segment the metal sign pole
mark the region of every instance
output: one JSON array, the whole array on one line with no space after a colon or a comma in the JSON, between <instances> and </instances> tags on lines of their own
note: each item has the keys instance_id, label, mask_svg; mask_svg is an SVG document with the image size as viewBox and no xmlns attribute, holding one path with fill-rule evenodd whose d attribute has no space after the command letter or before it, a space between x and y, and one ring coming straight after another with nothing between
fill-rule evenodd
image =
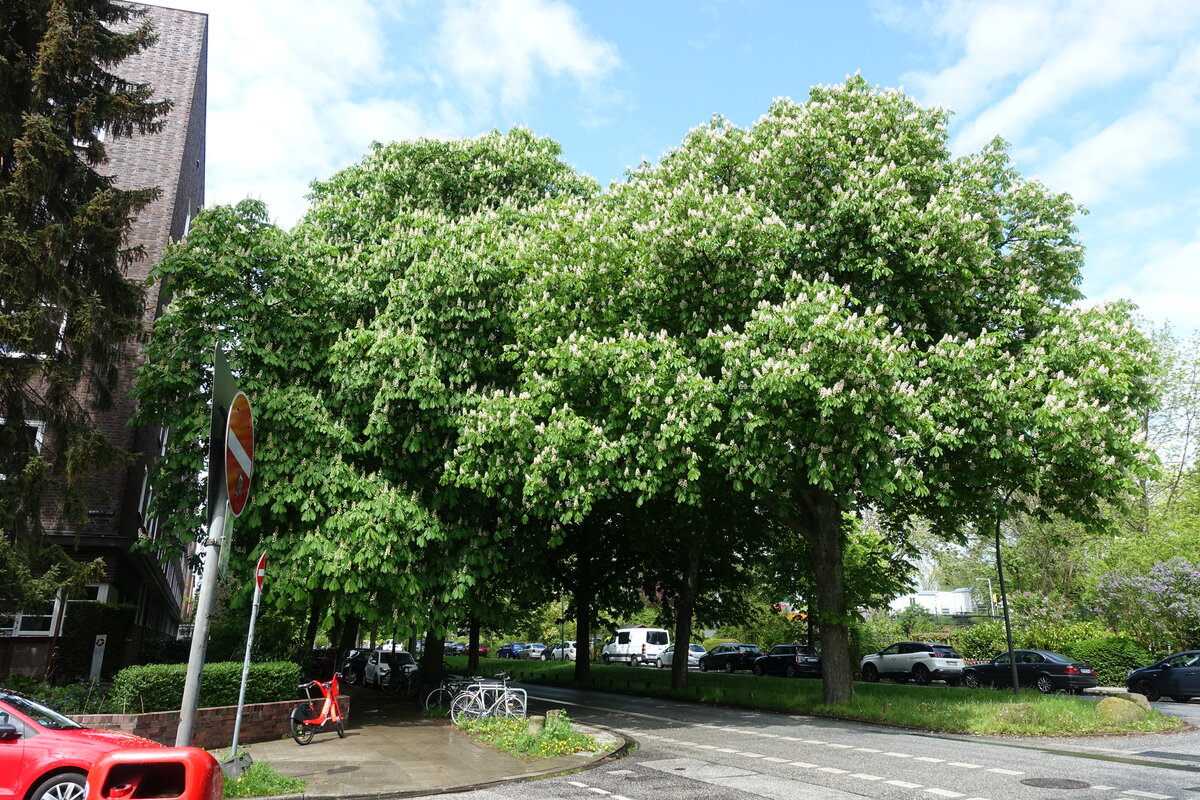
<instances>
[{"instance_id":1,"label":"metal sign pole","mask_svg":"<svg viewBox=\"0 0 1200 800\"><path fill-rule=\"evenodd\" d=\"M256 567L256 586L253 598L252 610L245 652L238 703L230 755L231 759L236 757L248 678L248 674L251 660L251 650L254 637L255 625L260 606L265 565L265 552L260 558Z\"/></svg>"},{"instance_id":2,"label":"metal sign pole","mask_svg":"<svg viewBox=\"0 0 1200 800\"><path fill-rule=\"evenodd\" d=\"M225 536L227 513L227 499L223 481L221 481L216 508L210 527L204 559L204 569L195 617L189 658L175 746L180 747L190 746L193 732L211 617L218 580L218 565Z\"/></svg>"}]
</instances>

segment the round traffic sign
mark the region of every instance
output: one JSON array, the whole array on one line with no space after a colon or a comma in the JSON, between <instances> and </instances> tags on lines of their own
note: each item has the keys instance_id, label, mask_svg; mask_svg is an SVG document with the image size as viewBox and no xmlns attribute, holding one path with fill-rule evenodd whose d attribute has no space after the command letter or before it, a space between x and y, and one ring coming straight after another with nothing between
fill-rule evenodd
<instances>
[{"instance_id":1,"label":"round traffic sign","mask_svg":"<svg viewBox=\"0 0 1200 800\"><path fill-rule=\"evenodd\" d=\"M254 443L252 414L249 401L244 392L238 392L231 403L227 419L225 455L225 476L230 508L234 517L240 516L248 499L253 468Z\"/></svg>"}]
</instances>

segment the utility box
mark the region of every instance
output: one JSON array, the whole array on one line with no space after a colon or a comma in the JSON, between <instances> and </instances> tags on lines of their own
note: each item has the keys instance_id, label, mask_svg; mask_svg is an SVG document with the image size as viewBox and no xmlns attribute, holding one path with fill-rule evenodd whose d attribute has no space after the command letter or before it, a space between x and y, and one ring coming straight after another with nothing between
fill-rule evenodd
<instances>
[{"instance_id":1,"label":"utility box","mask_svg":"<svg viewBox=\"0 0 1200 800\"><path fill-rule=\"evenodd\" d=\"M101 756L93 765L88 774L87 783L87 800L221 800L223 789L223 775L217 760L204 750L192 747L146 748L113 750Z\"/></svg>"}]
</instances>

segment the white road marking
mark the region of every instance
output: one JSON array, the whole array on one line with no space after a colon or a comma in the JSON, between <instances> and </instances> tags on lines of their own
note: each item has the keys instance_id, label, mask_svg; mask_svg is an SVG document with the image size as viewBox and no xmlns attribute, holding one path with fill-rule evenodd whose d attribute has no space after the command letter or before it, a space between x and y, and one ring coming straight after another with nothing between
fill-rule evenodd
<instances>
[{"instance_id":1,"label":"white road marking","mask_svg":"<svg viewBox=\"0 0 1200 800\"><path fill-rule=\"evenodd\" d=\"M816 770L832 774L848 774L850 770L846 770L830 767L820 767Z\"/></svg>"},{"instance_id":2,"label":"white road marking","mask_svg":"<svg viewBox=\"0 0 1200 800\"><path fill-rule=\"evenodd\" d=\"M897 780L888 780L884 782L901 788L912 789L921 788L921 785Z\"/></svg>"},{"instance_id":3,"label":"white road marking","mask_svg":"<svg viewBox=\"0 0 1200 800\"><path fill-rule=\"evenodd\" d=\"M749 752L738 752L737 754L744 757L751 758L763 758L764 756L760 754Z\"/></svg>"},{"instance_id":4,"label":"white road marking","mask_svg":"<svg viewBox=\"0 0 1200 800\"><path fill-rule=\"evenodd\" d=\"M1121 790L1121 794L1147 798L1151 798L1151 800L1171 800L1172 796L1158 794L1135 790Z\"/></svg>"},{"instance_id":5,"label":"white road marking","mask_svg":"<svg viewBox=\"0 0 1200 800\"><path fill-rule=\"evenodd\" d=\"M626 797L622 795L612 795L613 800L633 800L630 798Z\"/></svg>"},{"instance_id":6,"label":"white road marking","mask_svg":"<svg viewBox=\"0 0 1200 800\"><path fill-rule=\"evenodd\" d=\"M962 768L973 769L978 769L982 768L982 765L975 764L963 762L948 762L948 765Z\"/></svg>"},{"instance_id":7,"label":"white road marking","mask_svg":"<svg viewBox=\"0 0 1200 800\"><path fill-rule=\"evenodd\" d=\"M855 747L849 744L829 743L827 746L831 748L840 749L847 749Z\"/></svg>"},{"instance_id":8,"label":"white road marking","mask_svg":"<svg viewBox=\"0 0 1200 800\"><path fill-rule=\"evenodd\" d=\"M1102 785L1090 786L1090 790L1101 791L1106 791L1115 789L1116 787Z\"/></svg>"},{"instance_id":9,"label":"white road marking","mask_svg":"<svg viewBox=\"0 0 1200 800\"><path fill-rule=\"evenodd\" d=\"M803 739L802 742L810 744L822 745L827 743L822 740Z\"/></svg>"},{"instance_id":10,"label":"white road marking","mask_svg":"<svg viewBox=\"0 0 1200 800\"><path fill-rule=\"evenodd\" d=\"M901 758L912 758L913 756L907 753L887 751L888 752L883 752L883 755L892 757Z\"/></svg>"},{"instance_id":11,"label":"white road marking","mask_svg":"<svg viewBox=\"0 0 1200 800\"><path fill-rule=\"evenodd\" d=\"M716 746L712 745L702 744L693 745L699 749L716 749Z\"/></svg>"},{"instance_id":12,"label":"white road marking","mask_svg":"<svg viewBox=\"0 0 1200 800\"><path fill-rule=\"evenodd\" d=\"M965 796L963 794L947 790L934 788L926 788L924 791L928 793L943 797L952 798L960 798Z\"/></svg>"},{"instance_id":13,"label":"white road marking","mask_svg":"<svg viewBox=\"0 0 1200 800\"><path fill-rule=\"evenodd\" d=\"M1022 775L1025 774L1021 771L1018 771L1000 768L990 768L986 770L993 773L1014 776Z\"/></svg>"},{"instance_id":14,"label":"white road marking","mask_svg":"<svg viewBox=\"0 0 1200 800\"><path fill-rule=\"evenodd\" d=\"M781 736L780 738L783 740L798 742L803 741L800 737L786 736Z\"/></svg>"},{"instance_id":15,"label":"white road marking","mask_svg":"<svg viewBox=\"0 0 1200 800\"><path fill-rule=\"evenodd\" d=\"M730 748L716 748L716 752L725 753L737 753L736 749Z\"/></svg>"},{"instance_id":16,"label":"white road marking","mask_svg":"<svg viewBox=\"0 0 1200 800\"><path fill-rule=\"evenodd\" d=\"M878 749L859 747L855 748L856 752L878 753L882 751Z\"/></svg>"},{"instance_id":17,"label":"white road marking","mask_svg":"<svg viewBox=\"0 0 1200 800\"><path fill-rule=\"evenodd\" d=\"M918 761L932 763L942 763L945 761L942 759L930 757L915 757L913 761Z\"/></svg>"},{"instance_id":18,"label":"white road marking","mask_svg":"<svg viewBox=\"0 0 1200 800\"><path fill-rule=\"evenodd\" d=\"M884 779L880 776L877 776L868 774L860 773L854 773L849 776L851 777L871 781L876 781Z\"/></svg>"},{"instance_id":19,"label":"white road marking","mask_svg":"<svg viewBox=\"0 0 1200 800\"><path fill-rule=\"evenodd\" d=\"M758 736L765 738L781 738L778 734L764 733L759 733Z\"/></svg>"},{"instance_id":20,"label":"white road marking","mask_svg":"<svg viewBox=\"0 0 1200 800\"><path fill-rule=\"evenodd\" d=\"M799 761L789 762L789 765L794 766L805 768L815 768L819 765L811 763Z\"/></svg>"},{"instance_id":21,"label":"white road marking","mask_svg":"<svg viewBox=\"0 0 1200 800\"><path fill-rule=\"evenodd\" d=\"M763 760L768 762L781 763L786 763L790 760L786 758L772 757L764 757Z\"/></svg>"}]
</instances>

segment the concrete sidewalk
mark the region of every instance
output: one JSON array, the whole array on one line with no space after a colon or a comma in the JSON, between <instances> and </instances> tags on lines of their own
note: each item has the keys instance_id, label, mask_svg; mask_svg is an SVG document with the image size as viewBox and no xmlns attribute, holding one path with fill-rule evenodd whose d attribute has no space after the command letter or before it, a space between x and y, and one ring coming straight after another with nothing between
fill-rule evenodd
<instances>
[{"instance_id":1,"label":"concrete sidewalk","mask_svg":"<svg viewBox=\"0 0 1200 800\"><path fill-rule=\"evenodd\" d=\"M615 756L625 745L625 740L613 733L576 725L577 729L595 735L603 748L599 752L546 759L523 759L487 747L458 732L447 719L429 719L411 702L352 686L351 722L345 739L339 739L331 725L316 734L312 742L302 747L289 738L245 746L255 762L266 761L282 775L302 778L309 782L305 793L293 797L318 798L415 797L585 769Z\"/></svg>"}]
</instances>

